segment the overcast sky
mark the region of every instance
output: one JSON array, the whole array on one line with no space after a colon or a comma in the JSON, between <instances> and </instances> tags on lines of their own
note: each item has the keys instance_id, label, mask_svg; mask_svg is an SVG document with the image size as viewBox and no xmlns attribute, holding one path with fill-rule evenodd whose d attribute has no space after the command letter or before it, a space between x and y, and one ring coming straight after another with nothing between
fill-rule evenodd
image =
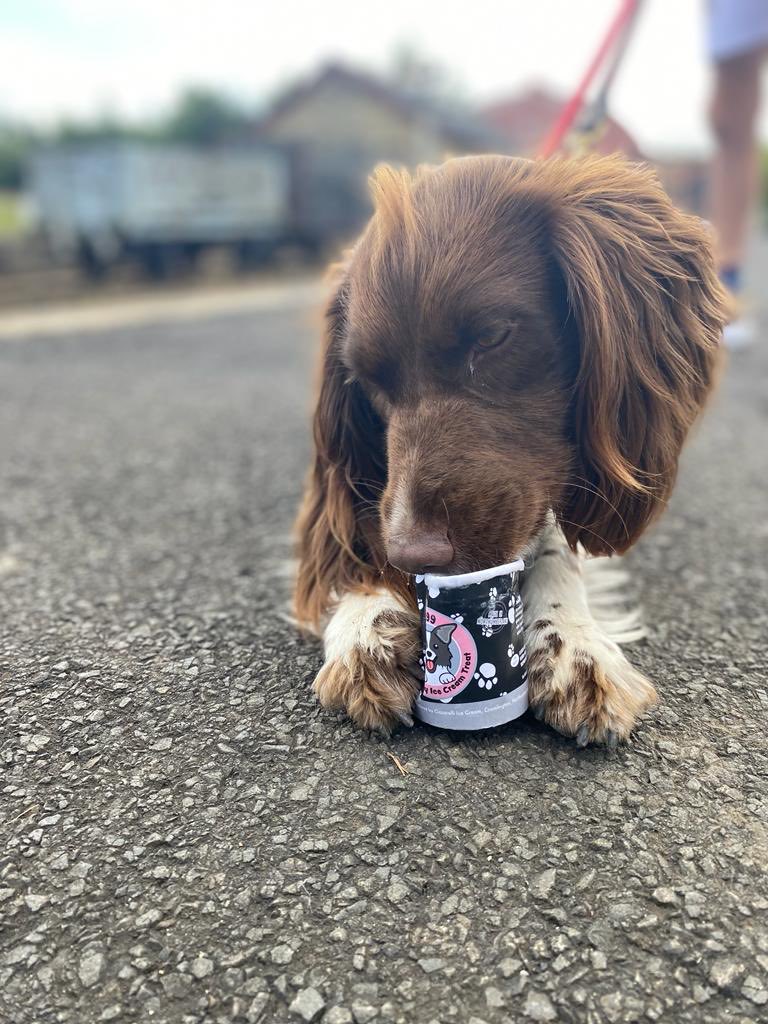
<instances>
[{"instance_id":1,"label":"overcast sky","mask_svg":"<svg viewBox=\"0 0 768 1024\"><path fill-rule=\"evenodd\" d=\"M161 114L181 87L191 83L216 85L252 103L274 93L276 87L333 57L376 69L386 68L396 48L406 42L449 69L473 99L496 98L535 80L565 91L573 88L619 0L473 0L468 4L443 0L387 0L386 4L357 0L45 0L0 0L0 115L47 121L109 111L135 117ZM704 0L648 0L614 91L613 112L649 152L708 148L705 114L709 74L705 58L703 16ZM760 133L768 139L768 119L764 109Z\"/></svg>"}]
</instances>

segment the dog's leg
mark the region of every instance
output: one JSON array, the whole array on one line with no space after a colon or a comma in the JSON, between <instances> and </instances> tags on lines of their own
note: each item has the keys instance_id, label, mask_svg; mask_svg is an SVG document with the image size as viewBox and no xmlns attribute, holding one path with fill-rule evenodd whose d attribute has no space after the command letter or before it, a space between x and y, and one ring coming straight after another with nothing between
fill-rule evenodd
<instances>
[{"instance_id":1,"label":"dog's leg","mask_svg":"<svg viewBox=\"0 0 768 1024\"><path fill-rule=\"evenodd\" d=\"M523 591L528 655L530 702L533 712L560 732L575 737L579 746L598 741L612 747L629 736L639 716L654 703L656 696L653 686L641 673L632 667L617 644L606 635L590 613L580 557L570 551L559 528L551 523L542 534L533 567L525 580Z\"/></svg>"},{"instance_id":2,"label":"dog's leg","mask_svg":"<svg viewBox=\"0 0 768 1024\"><path fill-rule=\"evenodd\" d=\"M392 592L382 588L372 592L349 592L341 598L324 632L325 663L315 679L314 689L323 707L344 709L354 722L363 727L388 732L399 722L412 726L411 709L418 690L419 617L415 608L408 607Z\"/></svg>"}]
</instances>

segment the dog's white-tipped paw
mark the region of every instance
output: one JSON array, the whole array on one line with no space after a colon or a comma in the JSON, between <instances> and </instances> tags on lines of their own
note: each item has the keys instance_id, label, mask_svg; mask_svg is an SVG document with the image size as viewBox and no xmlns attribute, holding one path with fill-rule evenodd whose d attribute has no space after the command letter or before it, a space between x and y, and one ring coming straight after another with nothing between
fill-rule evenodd
<instances>
[{"instance_id":1,"label":"dog's white-tipped paw","mask_svg":"<svg viewBox=\"0 0 768 1024\"><path fill-rule=\"evenodd\" d=\"M313 688L322 706L335 709L343 709L358 726L388 734L399 724L413 726L412 709L418 690L420 640L418 615L397 603L391 595L349 595L340 606L326 633L326 661L315 679Z\"/></svg>"},{"instance_id":2,"label":"dog's white-tipped paw","mask_svg":"<svg viewBox=\"0 0 768 1024\"><path fill-rule=\"evenodd\" d=\"M530 705L535 715L566 735L575 737L577 744L602 743L610 749L627 740L641 715L656 702L656 692L650 681L630 664L619 647L591 624L564 626L542 618L530 625L526 638L528 652Z\"/></svg>"}]
</instances>

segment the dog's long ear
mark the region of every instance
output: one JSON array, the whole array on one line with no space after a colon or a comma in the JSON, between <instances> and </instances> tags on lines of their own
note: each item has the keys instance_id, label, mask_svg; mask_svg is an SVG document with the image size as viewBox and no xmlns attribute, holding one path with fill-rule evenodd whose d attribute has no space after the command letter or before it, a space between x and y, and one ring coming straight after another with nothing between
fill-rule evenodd
<instances>
[{"instance_id":1,"label":"dog's long ear","mask_svg":"<svg viewBox=\"0 0 768 1024\"><path fill-rule=\"evenodd\" d=\"M674 207L651 171L614 157L543 161L528 173L541 189L538 198L547 204L555 257L565 282L569 315L579 348L572 423L580 462L559 516L570 546L581 544L593 555L626 551L665 504L675 480L681 447L711 388L719 360L725 298L716 276L708 231L699 219L682 213Z\"/></svg>"},{"instance_id":2,"label":"dog's long ear","mask_svg":"<svg viewBox=\"0 0 768 1024\"><path fill-rule=\"evenodd\" d=\"M442 624L434 629L432 633L436 634L439 640L446 645L450 643L451 638L456 628L456 624Z\"/></svg>"},{"instance_id":3,"label":"dog's long ear","mask_svg":"<svg viewBox=\"0 0 768 1024\"><path fill-rule=\"evenodd\" d=\"M334 600L351 587L375 583L384 562L381 554L376 506L386 478L386 459L382 424L359 385L351 377L340 356L346 324L346 285L339 269L337 286L326 310L326 326L321 361L319 391L313 421L314 457L296 527L297 533L299 565L295 594L295 609L299 622L316 628Z\"/></svg>"}]
</instances>

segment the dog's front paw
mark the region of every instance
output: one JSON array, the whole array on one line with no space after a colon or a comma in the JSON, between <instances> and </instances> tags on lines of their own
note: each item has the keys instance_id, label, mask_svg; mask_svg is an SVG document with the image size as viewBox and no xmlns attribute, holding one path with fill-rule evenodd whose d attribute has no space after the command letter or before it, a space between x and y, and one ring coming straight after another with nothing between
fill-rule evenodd
<instances>
[{"instance_id":1,"label":"dog's front paw","mask_svg":"<svg viewBox=\"0 0 768 1024\"><path fill-rule=\"evenodd\" d=\"M564 627L549 620L538 620L531 625L526 637L528 652L530 705L535 714L560 732L576 738L576 744L603 743L611 748L628 739L638 719L656 700L656 692L650 681L630 664L619 647L591 624Z\"/></svg>"},{"instance_id":2,"label":"dog's front paw","mask_svg":"<svg viewBox=\"0 0 768 1024\"><path fill-rule=\"evenodd\" d=\"M363 627L351 632L343 646L338 643L327 644L327 660L316 677L313 687L322 706L331 709L344 709L357 726L389 733L399 723L412 725L411 709L418 690L419 621L417 615L404 610L386 609L375 614Z\"/></svg>"}]
</instances>

